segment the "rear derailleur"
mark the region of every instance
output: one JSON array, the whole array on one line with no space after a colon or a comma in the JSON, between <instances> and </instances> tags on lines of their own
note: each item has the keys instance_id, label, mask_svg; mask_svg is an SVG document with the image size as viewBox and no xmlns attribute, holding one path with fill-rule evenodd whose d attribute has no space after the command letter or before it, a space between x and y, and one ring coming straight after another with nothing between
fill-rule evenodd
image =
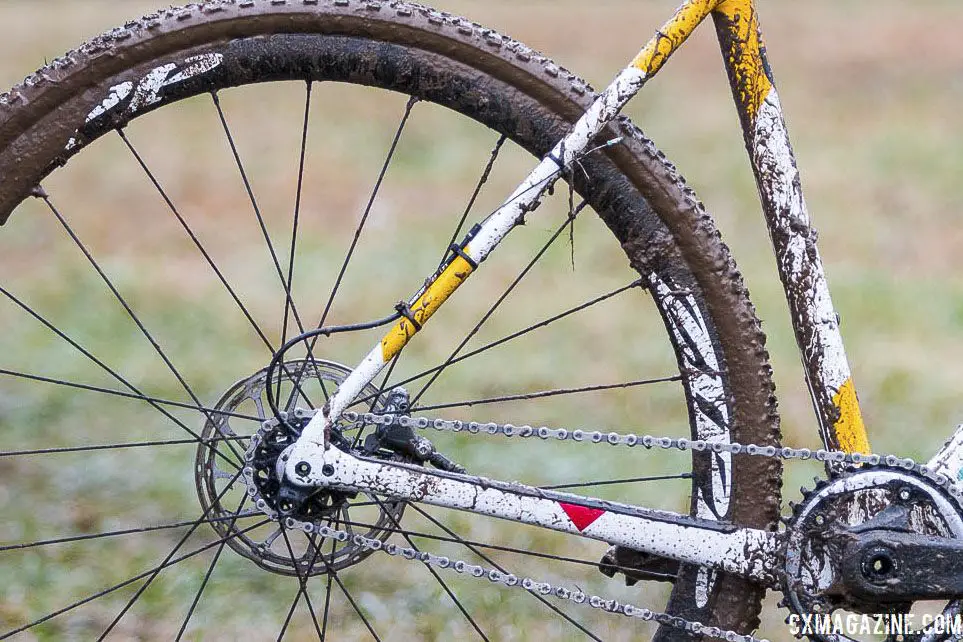
<instances>
[{"instance_id":1,"label":"rear derailleur","mask_svg":"<svg viewBox=\"0 0 963 642\"><path fill-rule=\"evenodd\" d=\"M378 424L375 431L367 436L360 447L355 445L356 441L344 433L343 427L331 426L328 436L331 445L347 453L384 460L423 465L429 463L440 470L456 473L465 473L466 469L438 451L431 441L416 433L408 420L409 396L405 388L395 388L389 392L384 403L379 409L379 414L393 416L393 421ZM276 491L276 510L283 517L292 516L301 519L315 518L320 512L340 506L346 498L353 498L354 494L341 491L329 491L294 485L285 480L282 471L287 455L278 458L276 468L271 477L279 486ZM285 439L279 442L275 457L285 448L296 441L304 427L310 420L310 414L299 413L300 420L286 420L283 432ZM322 505L318 506L319 499L324 501Z\"/></svg>"}]
</instances>

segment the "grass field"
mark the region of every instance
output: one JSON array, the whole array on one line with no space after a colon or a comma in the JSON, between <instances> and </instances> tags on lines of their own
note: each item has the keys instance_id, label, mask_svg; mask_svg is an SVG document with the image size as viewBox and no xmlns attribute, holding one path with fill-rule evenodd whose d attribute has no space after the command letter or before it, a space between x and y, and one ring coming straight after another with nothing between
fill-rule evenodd
<instances>
[{"instance_id":1,"label":"grass field","mask_svg":"<svg viewBox=\"0 0 963 642\"><path fill-rule=\"evenodd\" d=\"M760 3L767 42L875 451L926 458L963 416L957 382L963 379L963 280L958 271L963 248L963 118L963 7L952 1L862 3L838 0L774 1ZM118 138L110 136L44 185L134 308L143 316L205 403L214 403L231 384L263 367L269 354L235 309ZM786 444L813 447L817 440L811 408L713 32L704 28L627 110L680 168L715 217L746 278L769 339ZM421 104L415 109L331 316L343 322L380 316L436 265L450 226L439 231L434 212L461 211L495 140L491 133ZM184 520L198 513L192 476L193 447L0 459L0 543ZM192 99L178 109L141 118L127 132L251 310L275 343L280 333L278 279L210 101ZM318 87L314 95L294 295L306 324L316 323L405 104L403 99L354 88ZM638 296L623 299L451 370L426 397L427 403L664 375L674 361L653 308ZM2 282L143 388L160 397L185 399L183 391L39 201L17 211L0 237ZM508 33L603 87L677 2L440 0L433 4ZM4 631L147 568L176 544L179 534L164 533L0 554L0 628ZM183 436L173 425L127 401L6 382L0 389L0 451ZM288 255L304 87L290 84L225 92L222 101L279 256ZM469 347L480 345L635 278L598 221L582 216L575 225L574 272L566 233ZM150 1L0 2L0 87L5 87L82 40L154 8ZM198 640L274 638L296 591L296 581L258 571L247 561L226 550L187 635ZM463 639L474 634L456 611L432 607L448 598L428 575L411 563L393 561L344 573L346 587L370 615L392 625L385 639ZM678 471L686 458L608 452L590 459L578 448L489 446L439 439L458 460L491 476L542 484ZM632 428L643 433L679 435L685 413L678 387L669 385L634 393L502 405L495 417L484 406L464 411L463 419ZM498 294L565 216L564 194L559 194L469 287L474 294L438 315L452 335L411 344L397 376L437 364L486 309L480 301ZM0 367L112 387L115 383L3 299ZM112 639L172 639L211 559L208 553L161 576L117 628ZM451 587L497 640L574 639L574 630L534 601L485 590L456 577ZM75 610L14 639L89 639L99 634L132 593L124 591ZM448 525L478 541L497 536L519 548L546 549L595 560L605 547L453 516ZM474 211L496 206L532 161L508 145ZM624 589L586 566L572 580L587 589L659 608L665 599L661 587ZM684 482L606 492L605 496L683 511L687 504ZM371 334L326 342L324 358L352 365L374 340ZM364 639L368 635L344 598L332 601L336 639ZM616 619L573 613L606 640L633 639ZM285 640L317 639L302 601ZM566 570L522 561L515 571L561 581ZM787 500L816 470L797 466L787 469ZM775 640L787 639L780 612L769 614L761 632ZM625 336L653 337L639 351L621 349ZM200 430L198 414L174 409L171 414ZM406 515L412 529L431 530L426 520ZM324 580L311 593L316 606L324 602ZM205 531L191 545L212 541Z\"/></svg>"}]
</instances>

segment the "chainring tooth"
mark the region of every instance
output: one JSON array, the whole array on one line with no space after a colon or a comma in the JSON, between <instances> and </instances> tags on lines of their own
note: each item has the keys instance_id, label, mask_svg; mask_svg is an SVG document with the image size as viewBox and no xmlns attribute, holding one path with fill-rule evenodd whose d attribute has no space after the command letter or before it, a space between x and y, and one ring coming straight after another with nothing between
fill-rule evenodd
<instances>
[{"instance_id":1,"label":"chainring tooth","mask_svg":"<svg viewBox=\"0 0 963 642\"><path fill-rule=\"evenodd\" d=\"M632 447L639 445L649 448L726 452L783 459L830 461L851 467L829 480L814 478L815 486L811 490L801 489L802 501L790 502L791 514L780 519L787 526L782 535L782 544L776 552L776 568L781 569L783 599L778 606L798 613L829 613L842 607L880 612L880 604L863 605L815 590L791 567L802 558L802 543L826 531L825 522L815 523L819 515L826 517L826 493L836 485L860 476L883 472L912 482L921 493L903 500L923 505L927 495L941 497L950 507L946 515L930 504L928 518L949 518L957 527L953 536L963 538L963 491L945 476L911 460L893 456L865 455L826 450L758 448L735 443L714 443L613 433L604 438L601 433L589 433L593 442ZM344 560L339 568L353 565L377 551L445 568L462 566L462 572L476 567L466 562L449 560L384 542L391 531L391 524L380 523L369 535L353 534L324 525L317 518L304 522L288 516L284 521L288 528L297 528L320 538L345 544ZM502 435L539 439L583 440L585 432L555 428L489 424L482 425L452 420L408 417L407 422L414 428L458 432L465 430L474 435ZM757 642L760 637L723 630L663 614L593 597L595 608L658 622L719 639ZM244 482L262 510L276 520L277 514L260 495L258 486L273 489L261 474L255 482L255 460L261 466L271 460L279 450L258 449L262 436L279 421L266 421L254 436L245 457ZM352 429L396 421L397 414L378 414L374 408L365 413L347 411L341 416L344 424ZM884 484L870 485L835 492L835 504L845 505L845 497L856 492L879 491ZM890 503L890 498L873 502L863 502L864 521ZM797 634L794 637L838 642L846 637ZM515 577L498 575L493 581L522 586ZM580 604L585 602L585 594L569 592L569 597ZM310 418L315 411L295 410L295 417ZM294 568L280 569L263 566L273 571L294 576ZM543 586L550 590L562 590L526 578L532 587ZM331 509L323 499L319 507L323 511ZM313 516L319 505L304 509ZM250 548L264 551L264 544L255 544ZM308 570L298 561L302 576ZM895 613L905 605L891 605ZM815 512L813 507L821 503L824 509Z\"/></svg>"},{"instance_id":2,"label":"chainring tooth","mask_svg":"<svg viewBox=\"0 0 963 642\"><path fill-rule=\"evenodd\" d=\"M790 502L791 516L782 519L786 525L784 543L779 552L779 567L783 569L782 578L784 599L779 603L796 615L827 614L842 609L862 614L895 614L907 612L912 604L867 602L837 591L836 582L840 571L832 565L832 530L857 526L874 518L889 506L902 503L914 513L915 519L908 520L919 534L953 537L954 524L963 525L963 507L953 493L920 466L906 467L904 459L849 469L831 480L815 479L813 489L801 489L801 502ZM808 633L795 636L821 641L840 640L838 636ZM955 512L945 515L937 506L937 497L945 499ZM870 481L861 486L858 477ZM907 487L915 490L906 495ZM788 625L791 620L791 615L785 619Z\"/></svg>"}]
</instances>

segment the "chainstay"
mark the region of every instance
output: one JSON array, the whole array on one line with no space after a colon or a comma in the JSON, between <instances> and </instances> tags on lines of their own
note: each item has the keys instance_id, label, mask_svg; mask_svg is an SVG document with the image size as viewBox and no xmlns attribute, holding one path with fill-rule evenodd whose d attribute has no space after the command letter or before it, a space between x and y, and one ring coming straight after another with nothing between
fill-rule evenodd
<instances>
[{"instance_id":1,"label":"chainstay","mask_svg":"<svg viewBox=\"0 0 963 642\"><path fill-rule=\"evenodd\" d=\"M450 570L468 577L545 597L549 596L585 607L642 621L649 621L686 631L695 635L731 642L769 642L769 640L705 624L632 604L585 593L579 589L573 590L529 577L521 577L495 569L418 550L330 527L288 517L284 519L285 528L301 530L308 535L345 543L350 542L362 548L437 568ZM259 430L252 436L246 457L247 464L243 471L249 494L260 509L276 520L279 516L260 498L254 483L250 463L254 451L267 432L279 424L276 418L264 422ZM378 416L378 421L398 421L400 417L388 415L374 415L369 412L368 420ZM293 414L300 418L308 418L317 412L298 409ZM353 422L366 416L347 412L342 415L345 420ZM312 540L312 547L320 553L320 544ZM282 419L286 419L287 413L282 413Z\"/></svg>"},{"instance_id":2,"label":"chainstay","mask_svg":"<svg viewBox=\"0 0 963 642\"><path fill-rule=\"evenodd\" d=\"M508 438L571 441L593 445L605 444L610 446L639 447L653 449L740 454L789 460L811 460L844 464L882 466L916 473L925 477L952 496L958 505L963 504L963 489L947 476L911 459L888 455L852 453L832 450L767 446L712 440L699 440L540 426L471 422L447 419L346 411L341 415L345 421L365 425L390 425L395 423L416 429L490 436L500 435ZM437 568L446 569L484 581L559 599L606 612L644 621L651 621L705 637L733 642L770 642L766 639L719 628L661 612L555 585L528 577L520 578L512 574L398 545L333 528L300 521L290 517L285 520L286 527L299 529L308 534L345 543L350 540L354 545ZM295 410L297 416L311 417L316 411ZM277 421L265 421L265 428Z\"/></svg>"},{"instance_id":3,"label":"chainstay","mask_svg":"<svg viewBox=\"0 0 963 642\"><path fill-rule=\"evenodd\" d=\"M386 544L380 540L325 526L318 527L309 522L302 522L288 517L285 524L290 528L299 528L309 535L315 534L325 539L333 539L343 543L350 541L357 546L374 551L379 551L391 556L398 556L436 568L449 569L466 576L543 596L549 596L612 614L617 614L643 621L651 621L683 630L693 634L733 642L769 642L768 640L727 630L612 599L606 599L597 595L589 595L579 590L572 590L546 582L541 582L529 577L520 578L515 575L461 560L457 560L394 544Z\"/></svg>"}]
</instances>

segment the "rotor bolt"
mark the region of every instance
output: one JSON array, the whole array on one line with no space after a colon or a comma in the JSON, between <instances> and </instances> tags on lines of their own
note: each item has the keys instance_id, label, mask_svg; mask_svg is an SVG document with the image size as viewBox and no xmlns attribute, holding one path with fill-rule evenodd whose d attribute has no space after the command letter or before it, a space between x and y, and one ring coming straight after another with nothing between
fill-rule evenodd
<instances>
[{"instance_id":1,"label":"rotor bolt","mask_svg":"<svg viewBox=\"0 0 963 642\"><path fill-rule=\"evenodd\" d=\"M908 501L911 497L911 493L908 488L904 488L899 491L899 498L904 501Z\"/></svg>"},{"instance_id":2,"label":"rotor bolt","mask_svg":"<svg viewBox=\"0 0 963 642\"><path fill-rule=\"evenodd\" d=\"M295 471L298 475L305 476L309 474L311 470L311 465L307 462L303 461L298 463L295 467Z\"/></svg>"},{"instance_id":3,"label":"rotor bolt","mask_svg":"<svg viewBox=\"0 0 963 642\"><path fill-rule=\"evenodd\" d=\"M329 477L333 475L335 471L334 465L330 464L324 464L322 468L322 474Z\"/></svg>"}]
</instances>

